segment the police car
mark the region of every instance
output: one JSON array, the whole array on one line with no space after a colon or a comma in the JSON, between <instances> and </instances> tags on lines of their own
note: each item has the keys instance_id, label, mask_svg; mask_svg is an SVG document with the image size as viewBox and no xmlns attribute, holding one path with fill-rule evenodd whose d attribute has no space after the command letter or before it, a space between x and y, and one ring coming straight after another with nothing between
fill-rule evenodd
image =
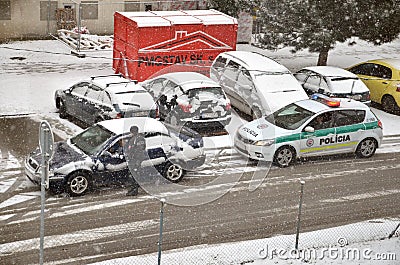
<instances>
[{"instance_id":1,"label":"police car","mask_svg":"<svg viewBox=\"0 0 400 265\"><path fill-rule=\"evenodd\" d=\"M270 161L281 167L286 167L293 163L297 158L303 157L327 155L354 152L359 158L367 158L372 156L380 145L383 137L382 128L382 123L366 105L360 102L349 99L335 99L319 94L315 94L309 99L298 101L288 105L267 116L243 125L237 130L234 141L234 147L241 154L251 159Z\"/></svg>"},{"instance_id":2,"label":"police car","mask_svg":"<svg viewBox=\"0 0 400 265\"><path fill-rule=\"evenodd\" d=\"M117 145L125 143L130 139L129 128L134 125L139 128L139 133L144 135L146 143L146 157L142 164L138 175L147 181L149 177L159 175L172 182L179 182L183 177L186 170L191 170L203 164L205 160L202 137L189 128L181 128L175 131L173 127L168 128L157 120L145 117L136 117L104 121L95 124L66 141L55 143L53 157L49 164L49 189L56 193L65 191L72 196L79 196L84 194L89 190L97 186L129 184L130 178L128 163L125 157L130 156L125 149L118 153ZM33 183L40 185L41 171L41 154L38 148L27 156L25 163L25 172L27 176Z\"/></svg>"}]
</instances>

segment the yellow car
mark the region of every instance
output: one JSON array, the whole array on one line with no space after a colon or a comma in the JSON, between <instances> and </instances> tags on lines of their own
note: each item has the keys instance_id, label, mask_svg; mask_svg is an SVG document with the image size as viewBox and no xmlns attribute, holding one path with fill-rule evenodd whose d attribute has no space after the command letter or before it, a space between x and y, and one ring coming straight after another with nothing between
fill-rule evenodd
<instances>
[{"instance_id":1,"label":"yellow car","mask_svg":"<svg viewBox=\"0 0 400 265\"><path fill-rule=\"evenodd\" d=\"M383 109L387 112L393 113L396 112L400 112L400 59L380 59L378 60L371 60L360 63L347 69L349 71L357 75L366 85L369 88L370 92L371 101L382 104Z\"/></svg>"}]
</instances>

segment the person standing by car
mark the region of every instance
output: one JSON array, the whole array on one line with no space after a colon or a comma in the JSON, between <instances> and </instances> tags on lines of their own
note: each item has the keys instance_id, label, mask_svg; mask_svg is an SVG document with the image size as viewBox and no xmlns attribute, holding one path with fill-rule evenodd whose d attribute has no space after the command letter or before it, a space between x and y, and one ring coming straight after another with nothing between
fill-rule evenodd
<instances>
[{"instance_id":1,"label":"person standing by car","mask_svg":"<svg viewBox=\"0 0 400 265\"><path fill-rule=\"evenodd\" d=\"M126 156L130 171L131 177L131 186L126 195L129 196L137 196L138 192L139 185L136 180L139 175L139 171L141 167L141 163L145 160L146 156L145 152L146 150L146 145L145 138L140 134L137 126L132 126L130 129L131 137L128 141L127 145Z\"/></svg>"}]
</instances>

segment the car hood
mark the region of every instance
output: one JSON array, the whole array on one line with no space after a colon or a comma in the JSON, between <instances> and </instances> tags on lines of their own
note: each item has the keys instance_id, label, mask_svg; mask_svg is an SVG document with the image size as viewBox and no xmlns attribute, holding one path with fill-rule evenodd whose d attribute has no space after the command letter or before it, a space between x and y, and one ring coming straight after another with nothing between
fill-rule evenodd
<instances>
[{"instance_id":1,"label":"car hood","mask_svg":"<svg viewBox=\"0 0 400 265\"><path fill-rule=\"evenodd\" d=\"M241 135L243 138L255 141L270 139L273 139L282 136L286 135L293 134L293 131L284 129L276 126L265 120L264 117L245 124L238 129L237 133Z\"/></svg>"},{"instance_id":2,"label":"car hood","mask_svg":"<svg viewBox=\"0 0 400 265\"><path fill-rule=\"evenodd\" d=\"M81 161L85 160L87 156L83 154L78 152L65 142L57 142L56 144L55 142L53 149L54 151L52 159L49 162L49 169L54 170L55 170L64 166L72 162ZM40 164L42 159L40 149L38 148L33 152L31 153L31 157L37 161L39 165Z\"/></svg>"}]
</instances>

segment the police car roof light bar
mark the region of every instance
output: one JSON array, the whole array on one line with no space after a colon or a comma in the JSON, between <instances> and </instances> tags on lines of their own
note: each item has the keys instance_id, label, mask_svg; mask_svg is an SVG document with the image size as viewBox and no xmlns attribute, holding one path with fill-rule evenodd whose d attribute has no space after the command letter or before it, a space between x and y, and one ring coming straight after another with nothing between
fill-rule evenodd
<instances>
[{"instance_id":1,"label":"police car roof light bar","mask_svg":"<svg viewBox=\"0 0 400 265\"><path fill-rule=\"evenodd\" d=\"M330 107L339 107L340 105L340 101L335 99L333 99L329 97L322 94L316 93L312 95L311 98L312 99L324 104Z\"/></svg>"}]
</instances>

